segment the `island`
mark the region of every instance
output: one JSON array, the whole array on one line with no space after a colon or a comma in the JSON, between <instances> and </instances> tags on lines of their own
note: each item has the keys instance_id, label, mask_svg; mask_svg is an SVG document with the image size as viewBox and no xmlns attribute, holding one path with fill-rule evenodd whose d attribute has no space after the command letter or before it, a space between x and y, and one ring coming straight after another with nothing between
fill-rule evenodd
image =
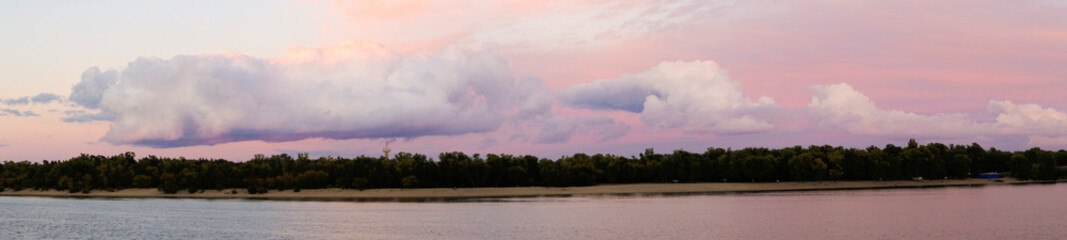
<instances>
[{"instance_id":1,"label":"island","mask_svg":"<svg viewBox=\"0 0 1067 240\"><path fill-rule=\"evenodd\" d=\"M884 147L851 148L827 146L792 147L776 149L760 148L726 149L711 147L699 154L678 149L670 153L657 153L652 149L631 157L606 154L575 154L554 160L528 155L489 154L441 153L436 160L421 154L403 152L378 157L360 156L349 158L327 156L311 159L305 152L293 157L287 154L257 155L252 159L240 162L216 159L163 158L152 156L138 158L131 152L110 156L84 154L67 160L34 162L25 161L0 163L0 195L8 196L241 198L335 200L412 199L558 196L596 194L679 194L922 187L975 186L1040 182L1055 182L1067 173L1060 165L1067 163L1067 150L1051 151L1035 148L1022 151L1003 151L978 145L947 145L939 143L920 145L911 139L906 147L889 144ZM1003 179L977 179L990 174L1011 176Z\"/></svg>"}]
</instances>

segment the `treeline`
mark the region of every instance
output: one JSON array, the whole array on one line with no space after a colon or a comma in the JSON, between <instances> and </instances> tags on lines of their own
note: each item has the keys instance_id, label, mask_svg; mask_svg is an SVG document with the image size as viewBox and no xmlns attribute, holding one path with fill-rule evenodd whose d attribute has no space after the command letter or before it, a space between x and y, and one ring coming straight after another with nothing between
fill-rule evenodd
<instances>
[{"instance_id":1,"label":"treeline","mask_svg":"<svg viewBox=\"0 0 1067 240\"><path fill-rule=\"evenodd\" d=\"M470 155L460 152L440 153L436 161L424 155L400 152L390 158L361 156L353 158L325 157L311 160L305 152L294 157L286 154L269 156L258 155L244 163L213 159L161 158L154 156L138 158L131 152L112 156L90 155L83 154L65 161L21 162L6 161L0 167L0 190L51 189L84 192L130 188L157 188L166 193L182 191L195 192L208 189L244 188L251 193L261 193L271 189L291 190L326 188L368 189L373 188L493 187L536 186L582 186L607 183L810 181L839 180L879 180L965 178L986 172L1011 172L1011 176L1021 179L1051 180L1067 174L1056 167L1067 163L1067 151L1048 151L1037 148L1014 152L983 148L977 144L968 145L918 144L912 139L906 147L899 147L891 144L881 148L873 146L863 149L826 146L792 147L779 149L747 148L736 150L711 147L702 153L677 150L668 154L660 154L648 149L638 156L625 157L607 154L565 156L553 161L529 155L517 156L504 154Z\"/></svg>"}]
</instances>

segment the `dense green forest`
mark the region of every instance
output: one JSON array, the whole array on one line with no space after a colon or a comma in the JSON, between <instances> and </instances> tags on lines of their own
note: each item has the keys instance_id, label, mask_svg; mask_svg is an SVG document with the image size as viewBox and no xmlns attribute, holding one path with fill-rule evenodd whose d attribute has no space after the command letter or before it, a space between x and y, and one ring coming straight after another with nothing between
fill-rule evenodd
<instances>
[{"instance_id":1,"label":"dense green forest","mask_svg":"<svg viewBox=\"0 0 1067 240\"><path fill-rule=\"evenodd\" d=\"M1012 176L1021 179L1048 180L1067 175L1055 166L1067 164L1067 151L1048 151L1037 148L1014 152L983 148L977 144L968 145L918 144L912 139L906 147L899 147L891 144L881 148L873 146L863 149L826 146L792 147L779 149L747 148L736 150L711 147L702 153L677 150L668 154L660 154L648 149L638 156L626 157L606 154L565 156L555 161L528 155L516 156L503 154L469 155L459 152L440 153L436 160L420 154L398 153L391 158L361 156L353 158L325 157L310 159L307 154L266 156L258 155L249 161L235 162L219 159L162 158L149 156L138 159L132 151L113 156L89 155L83 154L65 161L21 162L6 161L0 167L0 190L51 189L84 192L130 188L157 188L166 193L182 191L195 192L206 189L243 188L252 193L262 193L270 189L293 190L337 187L354 189L387 188L558 186L579 186L614 183L818 181L855 180L876 180L966 178L985 172L1011 172Z\"/></svg>"}]
</instances>

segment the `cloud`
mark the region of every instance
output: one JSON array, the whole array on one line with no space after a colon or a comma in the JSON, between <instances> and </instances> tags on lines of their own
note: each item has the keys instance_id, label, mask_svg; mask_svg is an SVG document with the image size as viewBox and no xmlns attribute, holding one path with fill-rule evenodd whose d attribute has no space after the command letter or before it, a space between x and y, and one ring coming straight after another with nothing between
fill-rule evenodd
<instances>
[{"instance_id":1,"label":"cloud","mask_svg":"<svg viewBox=\"0 0 1067 240\"><path fill-rule=\"evenodd\" d=\"M848 83L815 86L810 87L815 93L807 107L809 112L822 128L843 130L853 134L904 137L963 138L984 137L1026 136L1033 140L1043 141L1067 134L1067 114L1052 108L1046 108L1036 104L1015 104L1010 101L990 101L987 108L990 115L995 116L994 121L980 121L970 120L966 115L958 113L946 113L931 115L924 115L894 110L879 109L870 98L852 88Z\"/></svg>"},{"instance_id":2,"label":"cloud","mask_svg":"<svg viewBox=\"0 0 1067 240\"><path fill-rule=\"evenodd\" d=\"M32 97L26 96L18 98L7 99L0 101L2 103L6 105L26 105L31 103L36 104L46 104L54 102L62 102L63 98L59 95L48 93L41 93Z\"/></svg>"},{"instance_id":3,"label":"cloud","mask_svg":"<svg viewBox=\"0 0 1067 240\"><path fill-rule=\"evenodd\" d=\"M30 101L29 97L20 97L22 98L6 99L2 102L6 105L25 105L30 103Z\"/></svg>"},{"instance_id":4,"label":"cloud","mask_svg":"<svg viewBox=\"0 0 1067 240\"><path fill-rule=\"evenodd\" d=\"M994 128L998 133L1005 134L1017 134L1034 135L1046 137L1061 137L1067 133L1067 113L1051 108L1046 108L1036 104L1015 104L1010 101L990 101L988 105L987 110L991 115L996 116L995 121Z\"/></svg>"},{"instance_id":5,"label":"cloud","mask_svg":"<svg viewBox=\"0 0 1067 240\"><path fill-rule=\"evenodd\" d=\"M61 119L65 122L80 123L98 121L114 121L115 117L110 114L98 112L94 113L84 110L66 110L62 113L66 116Z\"/></svg>"},{"instance_id":6,"label":"cloud","mask_svg":"<svg viewBox=\"0 0 1067 240\"><path fill-rule=\"evenodd\" d=\"M632 75L625 75L618 79L605 79L583 84L574 85L560 91L557 95L562 103L572 107L599 110L617 110L640 113L642 119L647 125L658 128L680 128L689 132L714 132L718 134L737 134L766 131L774 127L772 120L783 111L781 107L775 105L773 99L763 96L754 102L744 95L740 84L730 81L725 69L720 68L718 64L708 61L680 62L664 62L643 73Z\"/></svg>"},{"instance_id":7,"label":"cloud","mask_svg":"<svg viewBox=\"0 0 1067 240\"><path fill-rule=\"evenodd\" d=\"M556 143L563 143L569 141L571 137L577 134L584 134L591 131L598 141L605 141L615 139L623 136L629 131L630 126L624 123L618 122L610 118L596 117L579 117L567 118L557 117L544 120L540 124L540 131L533 139L533 143L541 144Z\"/></svg>"},{"instance_id":8,"label":"cloud","mask_svg":"<svg viewBox=\"0 0 1067 240\"><path fill-rule=\"evenodd\" d=\"M72 88L72 92L69 99L79 105L91 109L97 109L100 101L102 100L104 92L114 85L118 80L119 74L117 70L110 70L102 72L98 67L92 67L81 74L81 81Z\"/></svg>"},{"instance_id":9,"label":"cloud","mask_svg":"<svg viewBox=\"0 0 1067 240\"><path fill-rule=\"evenodd\" d=\"M500 143L499 142L496 138L487 136L478 144L479 148L482 149L498 145Z\"/></svg>"},{"instance_id":10,"label":"cloud","mask_svg":"<svg viewBox=\"0 0 1067 240\"><path fill-rule=\"evenodd\" d=\"M562 103L566 104L572 107L580 108L604 110L619 110L638 113L643 112L646 97L651 96L660 95L661 93L651 87L649 82L653 80L647 80L631 77L625 77L620 79L601 80L590 83L571 86L559 93L559 97Z\"/></svg>"},{"instance_id":11,"label":"cloud","mask_svg":"<svg viewBox=\"0 0 1067 240\"><path fill-rule=\"evenodd\" d=\"M46 104L54 102L62 102L63 98L60 96L55 94L45 93L41 93L31 98L32 102L36 104Z\"/></svg>"},{"instance_id":12,"label":"cloud","mask_svg":"<svg viewBox=\"0 0 1067 240\"><path fill-rule=\"evenodd\" d=\"M810 87L815 93L807 107L810 113L816 117L819 126L823 128L845 130L851 133L867 135L884 135L910 137L917 137L947 135L963 135L980 134L984 132L975 132L979 126L977 122L967 119L963 114L942 114L929 116L905 112L897 110L884 110L877 108L873 101L863 94L853 89L851 85L844 83L840 84Z\"/></svg>"},{"instance_id":13,"label":"cloud","mask_svg":"<svg viewBox=\"0 0 1067 240\"><path fill-rule=\"evenodd\" d=\"M20 111L16 109L0 109L0 116L4 116L11 115L18 117L33 117L40 116L40 115L31 111Z\"/></svg>"},{"instance_id":14,"label":"cloud","mask_svg":"<svg viewBox=\"0 0 1067 240\"><path fill-rule=\"evenodd\" d=\"M352 21L348 22L351 34L373 37L377 41L434 47L443 43L455 44L474 49L494 49L511 52L541 52L596 48L604 47L603 43L635 38L647 33L671 28L681 25L695 25L708 21L708 16L717 16L719 10L736 4L727 2L688 0L664 2L629 2L573 0L553 1L508 1L478 0L448 3L429 1L398 0L394 1L333 1L334 9L350 17Z\"/></svg>"},{"instance_id":15,"label":"cloud","mask_svg":"<svg viewBox=\"0 0 1067 240\"><path fill-rule=\"evenodd\" d=\"M613 122L608 122L594 125L592 128L593 133L597 138L598 142L603 142L616 139L625 136L629 131L631 127L630 125L625 123L611 121Z\"/></svg>"},{"instance_id":16,"label":"cloud","mask_svg":"<svg viewBox=\"0 0 1067 240\"><path fill-rule=\"evenodd\" d=\"M79 121L85 118L111 119L111 128L101 140L109 143L164 147L207 145L238 141L257 140L272 142L319 138L334 139L412 137L436 135L453 135L493 131L506 121L543 115L551 103L547 88L535 77L514 78L505 59L490 53L478 53L452 48L437 53L405 56L389 50L378 44L363 42L344 42L336 46L292 48L282 59L263 59L237 54L216 55L176 56L170 59L142 58L129 63L124 69L102 71L94 67L85 71L80 82L73 87L70 100L89 109L99 109L100 114L95 116L78 115L64 120Z\"/></svg>"},{"instance_id":17,"label":"cloud","mask_svg":"<svg viewBox=\"0 0 1067 240\"><path fill-rule=\"evenodd\" d=\"M66 117L62 118L62 121L67 122L81 123L85 122L102 121L114 121L115 117L111 115L107 114L100 113L94 114L88 114L81 113L77 114L68 114Z\"/></svg>"}]
</instances>

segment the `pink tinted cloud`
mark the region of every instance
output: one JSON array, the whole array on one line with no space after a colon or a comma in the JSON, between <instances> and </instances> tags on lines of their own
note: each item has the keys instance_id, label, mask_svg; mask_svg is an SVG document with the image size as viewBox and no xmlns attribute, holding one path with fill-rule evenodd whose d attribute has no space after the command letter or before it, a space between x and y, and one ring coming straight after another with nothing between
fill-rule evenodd
<instances>
[{"instance_id":1,"label":"pink tinted cloud","mask_svg":"<svg viewBox=\"0 0 1067 240\"><path fill-rule=\"evenodd\" d=\"M1049 1L1026 2L981 1L901 2L860 2L838 1L799 2L742 2L729 4L707 1L673 2L687 7L662 11L664 15L648 14L624 15L628 11L670 8L652 4L614 4L595 1L498 1L493 3L469 2L461 6L427 5L413 9L427 13L401 14L402 20L382 16L382 26L363 26L372 38L383 36L387 45L416 46L410 49L433 49L451 45L467 46L494 51L507 58L515 73L539 75L550 89L559 90L576 84L640 73L663 62L712 60L719 63L744 90L746 96L769 96L777 103L795 108L806 108L812 95L807 89L811 86L845 82L877 102L879 107L921 114L966 113L969 120L991 120L984 112L988 100L1005 99L1063 108L1063 98L1067 84L1062 77L1067 74L1061 66L1067 64L1065 23L1056 17L1065 13L1065 6ZM632 126L630 134L616 141L663 135L663 141L683 138L680 131L650 128L633 113L579 112L572 117L607 116ZM584 25L600 27L584 28L551 21L572 18ZM408 34L389 34L394 29L423 33L419 36ZM788 124L802 128L807 125L800 119ZM581 14L590 12L602 13L589 17ZM449 20L450 25L429 24ZM716 139L712 136L688 136L706 139ZM581 138L574 139L585 144L593 144ZM564 107L555 112L571 111Z\"/></svg>"},{"instance_id":2,"label":"pink tinted cloud","mask_svg":"<svg viewBox=\"0 0 1067 240\"><path fill-rule=\"evenodd\" d=\"M515 79L508 69L506 60L492 54L467 52L459 49L449 49L433 54L406 56L391 51L378 44L346 41L337 45L314 48L296 46L280 59L262 59L238 54L181 56L168 59L141 58L121 69L104 71L90 68L75 88L71 100L89 109L99 109L101 113L112 117L110 129L102 140L109 143L159 147L196 146L255 140L271 142L295 141L311 138L343 139L364 138L416 137L434 135L457 135L492 131L513 118L531 118L542 114L550 103L538 79Z\"/></svg>"},{"instance_id":3,"label":"pink tinted cloud","mask_svg":"<svg viewBox=\"0 0 1067 240\"><path fill-rule=\"evenodd\" d=\"M1062 36L1067 26L1051 16L1063 15L1064 7L1048 7L1035 3L1009 2L828 2L811 4L785 3L763 10L756 4L741 4L725 12L766 12L739 16L708 15L688 24L678 24L632 37L599 41L595 48L512 56L515 68L539 73L551 88L561 88L571 84L635 73L664 61L687 60L714 60L730 71L734 79L745 84L749 95L768 95L794 107L806 104L809 93L802 90L812 85L845 82L864 89L874 98L885 99L886 105L926 112L967 109L993 98L1008 98L1037 101L1044 104L1062 104L1057 98L1067 86L1060 76L1067 74L1062 66L1067 60L1067 43ZM954 103L933 108L908 102L915 98L922 101L950 101Z\"/></svg>"},{"instance_id":4,"label":"pink tinted cloud","mask_svg":"<svg viewBox=\"0 0 1067 240\"><path fill-rule=\"evenodd\" d=\"M404 56L438 52L451 46L489 51L504 58L515 79L526 73L541 77L549 90L561 90L573 85L645 72L661 63L680 61L714 61L729 73L731 80L743 86L744 96L769 96L775 103L795 109L807 107L813 94L808 87L846 82L876 103L879 111L897 110L926 117L949 112L966 115L962 121L993 121L986 111L991 100L1011 100L1019 105L1032 104L1047 108L1066 110L1067 68L1067 22L1061 21L1067 6L1050 1L966 1L856 2L844 1L792 2L741 2L730 4L708 1L677 1L685 7L677 8L656 4L589 1L476 1L451 5L427 1L372 1L368 2L337 2L339 9L352 17L352 22L338 25L333 32L382 44ZM645 147L701 149L707 146L775 146L816 143L855 145L880 144L897 139L816 128L811 119L796 119L784 124L797 126L788 130L725 137L712 134L688 134L680 129L648 127L639 113L583 110L553 105L552 117L569 118L605 117L631 127L626 135L604 142L589 130L574 136L566 143L532 144L528 141L512 140L511 135L521 133L533 138L540 130L539 125L502 125L497 131L450 136L428 136L397 144L426 154L450 150L552 154L572 152L599 152L634 153ZM284 143L241 142L205 147L176 148L173 152L208 151L258 152L270 149L311 150L347 149L350 145L359 150L336 150L344 153L374 152L378 140L333 140L311 139ZM1004 137L1025 144L1054 144L1066 142L1055 136ZM303 54L322 55L321 49L295 49L290 60L298 63Z\"/></svg>"},{"instance_id":5,"label":"pink tinted cloud","mask_svg":"<svg viewBox=\"0 0 1067 240\"><path fill-rule=\"evenodd\" d=\"M734 71L734 75L753 89L775 89L771 96L782 96L784 103L796 104L805 102L806 96L790 89L835 82L848 82L867 91L872 97L886 100L892 107L915 108L923 106L909 102L899 105L894 102L917 98L926 101L961 100L955 104L981 103L994 98L1031 98L1044 95L1043 104L1062 104L1046 96L1054 96L1066 81L1058 80L1067 70L1055 66L1067 63L1067 55L1054 53L1067 51L1067 42L1055 37L1032 36L1034 32L1063 31L1065 22L1046 17L1063 14L1063 7L1048 9L1022 2L969 2L838 2L798 5L777 17L762 18L730 26L730 32L697 31L713 43L695 48L719 53L716 60ZM961 105L925 111L954 110L968 107ZM969 96L953 96L953 94L982 93Z\"/></svg>"},{"instance_id":6,"label":"pink tinted cloud","mask_svg":"<svg viewBox=\"0 0 1067 240\"><path fill-rule=\"evenodd\" d=\"M715 60L730 72L731 78L745 86L746 96L771 96L777 103L804 108L812 96L806 89L810 86L846 82L878 102L880 107L924 114L963 113L969 121L992 120L984 111L989 100L1006 99L1064 109L1067 69L1067 45L1063 36L1067 23L1055 18L1067 12L1063 5L1048 6L1038 2L969 2L828 2L813 4L783 4L789 7L771 8L774 14L758 14L730 19L729 24L716 24L703 21L687 25L683 24L618 41L604 41L594 49L515 57L515 65L538 70L554 88L636 73L660 62L676 60ZM632 134L642 134L642 125L635 125Z\"/></svg>"}]
</instances>

